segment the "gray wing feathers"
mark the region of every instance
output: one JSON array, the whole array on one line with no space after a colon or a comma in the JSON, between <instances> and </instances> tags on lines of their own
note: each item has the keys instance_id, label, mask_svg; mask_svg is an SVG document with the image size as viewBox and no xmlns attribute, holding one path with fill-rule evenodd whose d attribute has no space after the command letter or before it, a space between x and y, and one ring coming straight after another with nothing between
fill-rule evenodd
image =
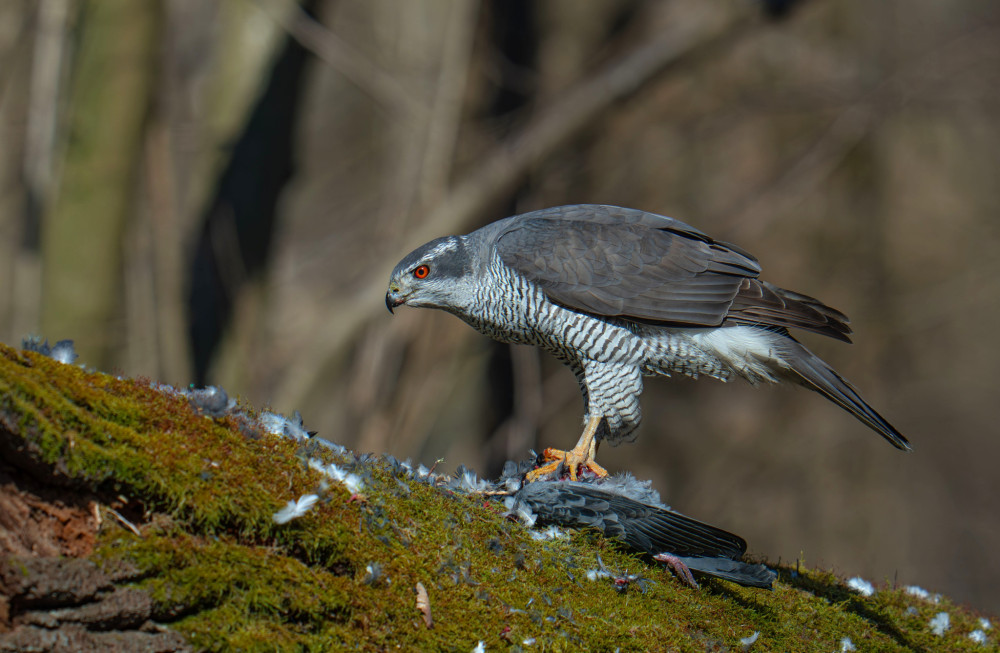
<instances>
[{"instance_id":1,"label":"gray wing feathers","mask_svg":"<svg viewBox=\"0 0 1000 653\"><path fill-rule=\"evenodd\" d=\"M783 289L766 282L748 278L734 300L728 316L728 321L746 324L759 324L789 328L793 327L814 332L850 343L849 335L852 331L847 317L842 313L811 297Z\"/></svg>"},{"instance_id":2,"label":"gray wing feathers","mask_svg":"<svg viewBox=\"0 0 1000 653\"><path fill-rule=\"evenodd\" d=\"M770 588L776 575L764 565L744 563L737 560L746 552L746 542L738 536L661 507L648 504L580 482L538 482L525 485L516 495L537 514L540 521L575 527L588 526L600 529L607 537L621 540L631 548L653 555L668 553L676 556L692 570L748 586Z\"/></svg>"},{"instance_id":3,"label":"gray wing feathers","mask_svg":"<svg viewBox=\"0 0 1000 653\"><path fill-rule=\"evenodd\" d=\"M599 529L609 537L620 539L633 548L653 554L665 552L683 556L722 556L734 558L742 555L746 549L746 542L738 536L697 521L678 513L594 488L588 484L575 482L546 483L538 482L526 484L518 494L542 520L570 526L591 526Z\"/></svg>"},{"instance_id":4,"label":"gray wing feathers","mask_svg":"<svg viewBox=\"0 0 1000 653\"><path fill-rule=\"evenodd\" d=\"M771 588L777 575L763 564L750 564L724 558L692 558L679 556L680 560L686 564L691 570L747 586L766 588Z\"/></svg>"},{"instance_id":5,"label":"gray wing feathers","mask_svg":"<svg viewBox=\"0 0 1000 653\"><path fill-rule=\"evenodd\" d=\"M678 220L641 211L601 205L572 205L533 212L507 219L488 234L496 240L496 250L502 262L540 286L552 301L574 310L637 321L692 326L719 326L725 323L805 329L848 342L851 330L845 315L812 298L757 280L760 268L756 258L734 245L717 241Z\"/></svg>"},{"instance_id":6,"label":"gray wing feathers","mask_svg":"<svg viewBox=\"0 0 1000 653\"><path fill-rule=\"evenodd\" d=\"M553 301L573 309L608 316L620 316L632 319L718 327L722 323L745 278L758 276L760 269L755 259L738 248L712 240L700 232L679 221L643 212L613 207L587 207L573 206L546 210L519 216L508 224L496 241L497 252L504 263L538 284Z\"/></svg>"}]
</instances>

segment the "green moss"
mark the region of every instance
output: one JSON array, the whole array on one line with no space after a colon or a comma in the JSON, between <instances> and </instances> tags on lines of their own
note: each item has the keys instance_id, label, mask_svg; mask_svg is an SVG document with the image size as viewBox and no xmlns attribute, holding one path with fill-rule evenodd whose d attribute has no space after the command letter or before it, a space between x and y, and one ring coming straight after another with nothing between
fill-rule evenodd
<instances>
[{"instance_id":1,"label":"green moss","mask_svg":"<svg viewBox=\"0 0 1000 653\"><path fill-rule=\"evenodd\" d=\"M9 426L3 445L109 500L121 495L145 508L140 537L109 519L93 557L105 564L126 562L138 569L134 584L151 592L157 618L186 635L196 648L208 650L319 650L335 648L469 651L482 639L491 651L535 640L529 650L740 650L739 639L760 632L753 650L833 651L847 635L860 650L982 650L966 636L976 626L974 613L943 601L938 605L889 589L865 599L847 590L835 575L822 571L782 568L774 592L744 588L721 581L706 581L700 591L681 585L662 567L652 566L592 533L575 533L564 539L537 543L520 524L504 519L501 505L481 497L454 496L418 483L399 480L377 462L354 467L366 485L359 499L337 484L320 491L322 477L304 463L310 455L336 461L328 450L251 432L235 418L211 419L198 414L184 398L160 393L147 382L112 378L0 346L0 423ZM588 581L586 571L597 567L598 555L610 570L638 574L649 580L619 593L608 580ZM275 525L271 516L287 502L312 491L323 498L309 513L285 525ZM427 588L434 625L428 629L416 605L416 583ZM952 616L952 628L942 637L931 634L927 621L943 609ZM381 574L372 579L368 566L381 566Z\"/></svg>"},{"instance_id":2,"label":"green moss","mask_svg":"<svg viewBox=\"0 0 1000 653\"><path fill-rule=\"evenodd\" d=\"M168 622L185 634L196 647L211 650L226 644L244 650L254 650L247 643L258 641L264 649L293 648L297 642L317 644L329 640L330 634L343 624L350 613L349 592L353 581L319 567L312 567L274 548L250 546L230 538L205 538L193 536L178 529L167 533L152 528L140 539L119 530L105 537L95 557L105 564L125 561L136 567L141 578L137 586L148 591L154 601L154 619Z\"/></svg>"}]
</instances>

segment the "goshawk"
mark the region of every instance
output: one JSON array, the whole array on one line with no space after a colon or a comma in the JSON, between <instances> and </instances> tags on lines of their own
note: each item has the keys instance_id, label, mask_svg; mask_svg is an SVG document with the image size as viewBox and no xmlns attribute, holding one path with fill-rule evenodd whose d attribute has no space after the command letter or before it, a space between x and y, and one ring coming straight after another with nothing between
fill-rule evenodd
<instances>
[{"instance_id":1,"label":"goshawk","mask_svg":"<svg viewBox=\"0 0 1000 653\"><path fill-rule=\"evenodd\" d=\"M572 369L583 393L586 427L572 451L545 450L550 464L537 470L536 479L565 462L574 480L580 467L602 476L606 473L594 460L599 442L615 443L633 440L640 420L639 398L643 375L711 376L725 381L739 376L752 384L792 382L818 392L858 418L899 449L909 450L908 440L863 400L851 384L788 333L794 327L850 342L847 317L817 300L758 280L760 269L757 259L737 246L721 242L678 220L634 209L600 205L572 205L541 210L503 219L466 235L437 238L403 257L391 274L385 302L390 311L401 305L436 308L453 313L481 332L501 342L541 346Z\"/></svg>"}]
</instances>

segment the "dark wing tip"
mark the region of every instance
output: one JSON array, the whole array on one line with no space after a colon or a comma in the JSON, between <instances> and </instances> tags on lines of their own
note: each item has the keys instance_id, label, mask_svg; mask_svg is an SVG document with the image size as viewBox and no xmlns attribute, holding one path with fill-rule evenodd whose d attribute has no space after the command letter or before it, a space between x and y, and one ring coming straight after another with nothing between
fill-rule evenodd
<instances>
[{"instance_id":1,"label":"dark wing tip","mask_svg":"<svg viewBox=\"0 0 1000 653\"><path fill-rule=\"evenodd\" d=\"M851 343L850 335L852 331L847 316L833 308L812 297L783 289L767 282L754 279L746 279L735 299L726 320L741 324L751 324L784 328L797 328L827 336L844 342Z\"/></svg>"}]
</instances>

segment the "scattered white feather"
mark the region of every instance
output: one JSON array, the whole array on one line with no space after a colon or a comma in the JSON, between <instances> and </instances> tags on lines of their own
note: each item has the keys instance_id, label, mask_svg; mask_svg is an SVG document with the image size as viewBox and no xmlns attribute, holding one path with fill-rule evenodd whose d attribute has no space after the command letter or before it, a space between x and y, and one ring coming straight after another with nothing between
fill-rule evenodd
<instances>
[{"instance_id":1,"label":"scattered white feather","mask_svg":"<svg viewBox=\"0 0 1000 653\"><path fill-rule=\"evenodd\" d=\"M352 474L348 474L344 479L343 483L351 494L358 494L363 488L363 483L359 476Z\"/></svg>"},{"instance_id":2,"label":"scattered white feather","mask_svg":"<svg viewBox=\"0 0 1000 653\"><path fill-rule=\"evenodd\" d=\"M484 641L480 640L477 645L472 651L471 653L485 653L485 646Z\"/></svg>"},{"instance_id":3,"label":"scattered white feather","mask_svg":"<svg viewBox=\"0 0 1000 653\"><path fill-rule=\"evenodd\" d=\"M489 483L484 480L478 479L477 474L471 470L465 470L458 479L459 483L459 489L467 493L475 493L484 491L488 489Z\"/></svg>"},{"instance_id":4,"label":"scattered white feather","mask_svg":"<svg viewBox=\"0 0 1000 653\"><path fill-rule=\"evenodd\" d=\"M610 577L610 573L604 569L591 569L586 571L586 578L591 581L595 581L601 578L605 578Z\"/></svg>"},{"instance_id":5,"label":"scattered white feather","mask_svg":"<svg viewBox=\"0 0 1000 653\"><path fill-rule=\"evenodd\" d=\"M64 364L72 364L78 357L74 350L74 344L72 340L63 340L59 341L54 345L50 347L47 338L43 341L41 336L30 336L22 340L22 348L26 350L35 352L51 358Z\"/></svg>"},{"instance_id":6,"label":"scattered white feather","mask_svg":"<svg viewBox=\"0 0 1000 653\"><path fill-rule=\"evenodd\" d=\"M531 646L535 644L536 640L535 638L531 637L522 640L522 644L525 646Z\"/></svg>"},{"instance_id":7,"label":"scattered white feather","mask_svg":"<svg viewBox=\"0 0 1000 653\"><path fill-rule=\"evenodd\" d=\"M305 430L301 415L297 410L291 419L283 415L269 411L265 411L260 414L258 420L264 430L271 434L298 441L305 441L310 439L309 432Z\"/></svg>"},{"instance_id":8,"label":"scattered white feather","mask_svg":"<svg viewBox=\"0 0 1000 653\"><path fill-rule=\"evenodd\" d=\"M363 483L360 477L353 473L347 471L334 463L326 464L316 458L310 458L308 462L309 467L325 475L331 479L342 484L353 494L359 493L363 487Z\"/></svg>"},{"instance_id":9,"label":"scattered white feather","mask_svg":"<svg viewBox=\"0 0 1000 653\"><path fill-rule=\"evenodd\" d=\"M532 539L539 541L549 541L559 539L566 537L565 533L555 526L553 525L545 529L541 530L534 530L530 532Z\"/></svg>"},{"instance_id":10,"label":"scattered white feather","mask_svg":"<svg viewBox=\"0 0 1000 653\"><path fill-rule=\"evenodd\" d=\"M744 650L749 650L750 647L756 642L760 635L759 631L755 631L750 635L739 640L739 641Z\"/></svg>"},{"instance_id":11,"label":"scattered white feather","mask_svg":"<svg viewBox=\"0 0 1000 653\"><path fill-rule=\"evenodd\" d=\"M369 585L373 584L382 577L382 565L377 562L373 562L366 565L366 573L362 580L362 583Z\"/></svg>"},{"instance_id":12,"label":"scattered white feather","mask_svg":"<svg viewBox=\"0 0 1000 653\"><path fill-rule=\"evenodd\" d=\"M981 629L985 631L992 629L992 624L988 618L980 617L978 621Z\"/></svg>"},{"instance_id":13,"label":"scattered white feather","mask_svg":"<svg viewBox=\"0 0 1000 653\"><path fill-rule=\"evenodd\" d=\"M346 458L354 458L354 455L347 448L343 446L322 438L313 438L309 436L310 441L331 451L337 455ZM309 435L307 431L306 435Z\"/></svg>"},{"instance_id":14,"label":"scattered white feather","mask_svg":"<svg viewBox=\"0 0 1000 653\"><path fill-rule=\"evenodd\" d=\"M848 653L856 650L856 648L852 641L849 637L845 636L840 640L841 648L841 653Z\"/></svg>"},{"instance_id":15,"label":"scattered white feather","mask_svg":"<svg viewBox=\"0 0 1000 653\"><path fill-rule=\"evenodd\" d=\"M361 477L356 474L349 474L344 477L344 485L351 494L356 494L364 488L365 484L361 481Z\"/></svg>"},{"instance_id":16,"label":"scattered white feather","mask_svg":"<svg viewBox=\"0 0 1000 653\"><path fill-rule=\"evenodd\" d=\"M262 427L269 433L276 435L284 435L284 430L285 420L284 416L268 411L263 411L259 417L259 421Z\"/></svg>"},{"instance_id":17,"label":"scattered white feather","mask_svg":"<svg viewBox=\"0 0 1000 653\"><path fill-rule=\"evenodd\" d=\"M63 340L56 343L52 348L50 356L55 360L64 364L72 364L78 357L74 350L74 344L72 340Z\"/></svg>"},{"instance_id":18,"label":"scattered white feather","mask_svg":"<svg viewBox=\"0 0 1000 653\"><path fill-rule=\"evenodd\" d=\"M308 441L311 437L308 431L305 429L302 417L299 411L295 411L292 418L286 418L285 422L284 435L289 438L298 441Z\"/></svg>"},{"instance_id":19,"label":"scattered white feather","mask_svg":"<svg viewBox=\"0 0 1000 653\"><path fill-rule=\"evenodd\" d=\"M163 394L172 395L177 395L180 391L172 385L156 382L151 382L150 387L155 390Z\"/></svg>"},{"instance_id":20,"label":"scattered white feather","mask_svg":"<svg viewBox=\"0 0 1000 653\"><path fill-rule=\"evenodd\" d=\"M904 587L904 591L909 595L920 599L929 601L933 603L939 603L941 596L940 594L933 594L921 587L914 585L909 585Z\"/></svg>"},{"instance_id":21,"label":"scattered white feather","mask_svg":"<svg viewBox=\"0 0 1000 653\"><path fill-rule=\"evenodd\" d=\"M529 528L532 528L537 520L537 515L531 511L530 507L524 503L513 497L505 497L504 504L508 511L505 516L513 515L520 519L523 524Z\"/></svg>"},{"instance_id":22,"label":"scattered white feather","mask_svg":"<svg viewBox=\"0 0 1000 653\"><path fill-rule=\"evenodd\" d=\"M984 631L980 629L978 629L969 633L968 636L972 641L981 645L985 645L987 642L987 637Z\"/></svg>"},{"instance_id":23,"label":"scattered white feather","mask_svg":"<svg viewBox=\"0 0 1000 653\"><path fill-rule=\"evenodd\" d=\"M296 501L289 501L285 507L273 515L273 520L279 524L284 524L303 515L311 509L319 499L318 495L314 494L303 495Z\"/></svg>"},{"instance_id":24,"label":"scattered white feather","mask_svg":"<svg viewBox=\"0 0 1000 653\"><path fill-rule=\"evenodd\" d=\"M521 503L515 511L516 515L521 519L522 523L529 528L533 527L537 520L537 515L531 511L530 507Z\"/></svg>"},{"instance_id":25,"label":"scattered white feather","mask_svg":"<svg viewBox=\"0 0 1000 653\"><path fill-rule=\"evenodd\" d=\"M931 630L935 635L942 636L950 627L950 615L946 612L939 612L936 616L931 619L929 623Z\"/></svg>"},{"instance_id":26,"label":"scattered white feather","mask_svg":"<svg viewBox=\"0 0 1000 653\"><path fill-rule=\"evenodd\" d=\"M849 579L847 582L847 586L851 589L866 597L872 596L875 592L874 586L869 582L858 576Z\"/></svg>"}]
</instances>

